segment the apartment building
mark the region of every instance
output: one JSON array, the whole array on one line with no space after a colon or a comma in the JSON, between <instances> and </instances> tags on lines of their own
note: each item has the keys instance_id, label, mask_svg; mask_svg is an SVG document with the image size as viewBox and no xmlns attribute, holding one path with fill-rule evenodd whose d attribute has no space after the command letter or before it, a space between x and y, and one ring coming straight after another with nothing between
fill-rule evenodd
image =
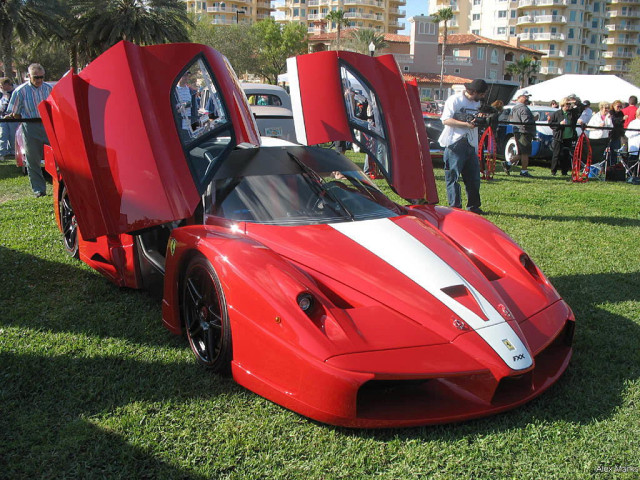
<instances>
[{"instance_id":1,"label":"apartment building","mask_svg":"<svg viewBox=\"0 0 640 480\"><path fill-rule=\"evenodd\" d=\"M401 20L406 16L406 11L400 8L406 5L406 0L284 0L284 4L276 8L285 15L280 21L286 22L291 21L297 21L306 25L310 34L318 34L336 31L338 26L334 23L328 23L325 19L329 11L341 10L345 12L345 17L349 22L349 28L369 28L381 33L390 33L395 34L404 28L405 24Z\"/></svg>"},{"instance_id":2,"label":"apartment building","mask_svg":"<svg viewBox=\"0 0 640 480\"><path fill-rule=\"evenodd\" d=\"M594 74L601 72L623 75L629 72L628 61L640 52L640 0L431 0L428 13L432 14L442 8L451 7L455 16L449 23L449 31L453 33L471 33L495 39L510 41L515 38L524 46L539 51L541 58L540 81L565 73Z\"/></svg>"},{"instance_id":3,"label":"apartment building","mask_svg":"<svg viewBox=\"0 0 640 480\"><path fill-rule=\"evenodd\" d=\"M271 0L241 0L227 1L195 0L182 0L186 5L188 12L193 14L200 18L210 18L212 24L219 25L250 24L268 18L275 9L271 7Z\"/></svg>"}]
</instances>

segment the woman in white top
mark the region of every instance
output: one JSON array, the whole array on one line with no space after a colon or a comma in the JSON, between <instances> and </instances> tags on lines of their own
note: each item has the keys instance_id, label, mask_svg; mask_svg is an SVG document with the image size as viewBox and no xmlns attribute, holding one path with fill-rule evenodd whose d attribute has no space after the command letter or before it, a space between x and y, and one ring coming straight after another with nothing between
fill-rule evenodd
<instances>
[{"instance_id":1,"label":"woman in white top","mask_svg":"<svg viewBox=\"0 0 640 480\"><path fill-rule=\"evenodd\" d=\"M593 114L587 125L589 127L613 127L611 117L609 113L610 107L610 103L604 101L599 103L599 112ZM589 139L597 139L608 138L610 130L602 129L587 129Z\"/></svg>"},{"instance_id":2,"label":"woman in white top","mask_svg":"<svg viewBox=\"0 0 640 480\"><path fill-rule=\"evenodd\" d=\"M635 119L630 122L627 128L626 134L628 141L628 150L629 154L634 155L638 155L640 150L640 109L637 109Z\"/></svg>"}]
</instances>

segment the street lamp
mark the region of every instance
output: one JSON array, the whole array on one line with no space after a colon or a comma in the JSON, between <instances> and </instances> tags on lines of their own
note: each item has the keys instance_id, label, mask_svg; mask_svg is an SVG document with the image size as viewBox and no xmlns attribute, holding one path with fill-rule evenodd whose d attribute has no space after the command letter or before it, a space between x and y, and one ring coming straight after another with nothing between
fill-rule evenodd
<instances>
[{"instance_id":1,"label":"street lamp","mask_svg":"<svg viewBox=\"0 0 640 480\"><path fill-rule=\"evenodd\" d=\"M376 47L372 40L369 45L368 48L369 48L370 56L373 57L375 53Z\"/></svg>"},{"instance_id":2,"label":"street lamp","mask_svg":"<svg viewBox=\"0 0 640 480\"><path fill-rule=\"evenodd\" d=\"M236 10L236 24L240 23L239 22L239 14L246 14L246 10Z\"/></svg>"}]
</instances>

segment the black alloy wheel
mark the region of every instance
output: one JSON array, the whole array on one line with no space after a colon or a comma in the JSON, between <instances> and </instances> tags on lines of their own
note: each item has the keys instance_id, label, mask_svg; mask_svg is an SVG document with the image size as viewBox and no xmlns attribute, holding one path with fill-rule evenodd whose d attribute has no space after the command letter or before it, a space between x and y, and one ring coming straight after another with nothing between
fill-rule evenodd
<instances>
[{"instance_id":1,"label":"black alloy wheel","mask_svg":"<svg viewBox=\"0 0 640 480\"><path fill-rule=\"evenodd\" d=\"M70 202L66 186L63 189L59 203L59 212L62 231L63 243L66 251L68 255L74 258L78 258L79 245L77 219Z\"/></svg>"},{"instance_id":2,"label":"black alloy wheel","mask_svg":"<svg viewBox=\"0 0 640 480\"><path fill-rule=\"evenodd\" d=\"M227 374L230 370L230 363L232 356L232 344L230 326L225 299L221 284L213 268L208 260L200 255L190 261L184 275L181 292L181 300L182 316L189 343L198 363L216 372Z\"/></svg>"}]
</instances>

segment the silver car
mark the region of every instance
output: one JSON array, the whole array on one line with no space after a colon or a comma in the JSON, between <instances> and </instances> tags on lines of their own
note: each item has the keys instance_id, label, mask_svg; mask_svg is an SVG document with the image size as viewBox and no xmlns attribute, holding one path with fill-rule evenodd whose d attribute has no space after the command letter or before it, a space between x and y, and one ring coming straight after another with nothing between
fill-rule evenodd
<instances>
[{"instance_id":1,"label":"silver car","mask_svg":"<svg viewBox=\"0 0 640 480\"><path fill-rule=\"evenodd\" d=\"M271 137L278 138L292 142L296 142L296 137L290 97L286 91L281 87L275 85L265 84L243 83L241 85L249 101L250 106L256 119L261 137Z\"/></svg>"}]
</instances>

